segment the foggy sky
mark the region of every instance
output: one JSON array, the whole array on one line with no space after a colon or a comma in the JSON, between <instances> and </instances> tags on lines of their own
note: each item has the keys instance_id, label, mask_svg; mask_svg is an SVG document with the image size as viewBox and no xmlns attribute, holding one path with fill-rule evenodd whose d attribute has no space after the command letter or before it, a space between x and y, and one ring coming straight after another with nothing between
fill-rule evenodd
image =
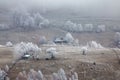
<instances>
[{"instance_id":1,"label":"foggy sky","mask_svg":"<svg viewBox=\"0 0 120 80\"><path fill-rule=\"evenodd\" d=\"M0 8L7 7L8 7L8 9L14 8L18 7L23 6L27 8L34 8L32 7L41 8L45 8L51 10L49 9L53 10L51 9L67 8L71 8L75 10L82 11L80 12L92 15L100 15L116 17L120 17L120 0L0 0Z\"/></svg>"}]
</instances>

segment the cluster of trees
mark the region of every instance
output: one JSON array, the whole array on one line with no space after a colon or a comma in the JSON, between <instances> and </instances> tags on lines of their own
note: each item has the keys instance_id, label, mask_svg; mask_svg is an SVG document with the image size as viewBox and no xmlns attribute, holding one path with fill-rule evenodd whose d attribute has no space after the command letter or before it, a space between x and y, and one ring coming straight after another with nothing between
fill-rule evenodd
<instances>
[{"instance_id":1,"label":"cluster of trees","mask_svg":"<svg viewBox=\"0 0 120 80\"><path fill-rule=\"evenodd\" d=\"M47 49L46 50L46 54L42 54L42 52L41 47L40 49L37 45L30 42L26 43L24 42L23 42L16 44L14 47L14 55L15 59L20 59L24 56L27 55L31 56L28 58L36 59L40 59L44 58L49 59L55 59L57 55L57 53L58 53L56 48L52 47L51 47Z\"/></svg>"},{"instance_id":2,"label":"cluster of trees","mask_svg":"<svg viewBox=\"0 0 120 80\"><path fill-rule=\"evenodd\" d=\"M64 29L71 32L102 32L106 31L106 26L104 25L99 25L96 27L92 25L94 24L85 24L84 26L81 24L77 24L70 21L67 21L64 25L63 29Z\"/></svg>"},{"instance_id":3,"label":"cluster of trees","mask_svg":"<svg viewBox=\"0 0 120 80\"><path fill-rule=\"evenodd\" d=\"M89 48L100 49L104 48L101 44L96 42L97 41L91 41L87 43L87 48Z\"/></svg>"},{"instance_id":4,"label":"cluster of trees","mask_svg":"<svg viewBox=\"0 0 120 80\"><path fill-rule=\"evenodd\" d=\"M42 15L41 17L40 13L35 13L31 14L26 10L25 10L21 9L23 10L17 9L13 11L12 19L13 21L13 26L18 27L20 27L25 29L29 29L33 28L31 29L35 28L34 29L38 28L47 27L49 24L50 23L48 19L45 19Z\"/></svg>"},{"instance_id":5,"label":"cluster of trees","mask_svg":"<svg viewBox=\"0 0 120 80\"><path fill-rule=\"evenodd\" d=\"M40 49L37 45L30 42L26 43L24 42L23 42L16 44L14 47L14 55L16 59L19 59L23 56L27 54L31 55L34 59L39 59L40 57L41 52L42 53L41 47Z\"/></svg>"},{"instance_id":6,"label":"cluster of trees","mask_svg":"<svg viewBox=\"0 0 120 80\"><path fill-rule=\"evenodd\" d=\"M44 74L40 71L42 70L35 71L34 69L30 69L30 70L27 74L26 71L19 72L18 76L17 76L16 80L47 80L45 76L46 75L42 75ZM54 73L50 76L52 77L48 79L50 80L78 80L78 74L76 72L72 71L71 72L68 77L65 72L61 67L60 71L59 69L57 73Z\"/></svg>"},{"instance_id":7,"label":"cluster of trees","mask_svg":"<svg viewBox=\"0 0 120 80\"><path fill-rule=\"evenodd\" d=\"M101 44L96 42L97 41L89 41L86 46L82 46L81 49L83 55L87 55L86 54L89 48L90 49L103 49L104 48Z\"/></svg>"}]
</instances>

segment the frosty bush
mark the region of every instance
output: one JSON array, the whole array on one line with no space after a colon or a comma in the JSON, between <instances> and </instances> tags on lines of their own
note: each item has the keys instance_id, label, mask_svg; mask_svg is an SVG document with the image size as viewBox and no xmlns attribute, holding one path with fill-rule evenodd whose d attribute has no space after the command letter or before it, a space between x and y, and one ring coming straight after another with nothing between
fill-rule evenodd
<instances>
[{"instance_id":1,"label":"frosty bush","mask_svg":"<svg viewBox=\"0 0 120 80\"><path fill-rule=\"evenodd\" d=\"M68 32L65 37L65 41L67 41L69 43L73 43L74 39L72 35L70 35L72 34Z\"/></svg>"},{"instance_id":2,"label":"frosty bush","mask_svg":"<svg viewBox=\"0 0 120 80\"><path fill-rule=\"evenodd\" d=\"M48 27L50 23L48 19L44 19L39 25L39 27Z\"/></svg>"},{"instance_id":3,"label":"frosty bush","mask_svg":"<svg viewBox=\"0 0 120 80\"><path fill-rule=\"evenodd\" d=\"M13 46L12 42L8 41L10 42L6 42L6 46L8 47L12 47Z\"/></svg>"},{"instance_id":4,"label":"frosty bush","mask_svg":"<svg viewBox=\"0 0 120 80\"><path fill-rule=\"evenodd\" d=\"M81 47L82 54L85 55L86 55L88 49L85 45L85 47Z\"/></svg>"},{"instance_id":5,"label":"frosty bush","mask_svg":"<svg viewBox=\"0 0 120 80\"><path fill-rule=\"evenodd\" d=\"M28 54L35 58L35 59L40 58L41 48L40 49L37 45L30 42L26 43L24 42L23 42L16 44L14 47L14 54L15 58L19 59L20 58L26 54Z\"/></svg>"},{"instance_id":6,"label":"frosty bush","mask_svg":"<svg viewBox=\"0 0 120 80\"><path fill-rule=\"evenodd\" d=\"M19 73L16 79L17 80L47 80L46 77L46 75L42 75L44 74L40 71L42 70L35 71L34 69L30 69L30 70L27 74L26 71L23 71ZM50 75L52 77L50 78L48 79L50 80L78 80L78 74L76 72L72 71L71 70L69 76L67 76L67 75L63 69L61 67L60 71L59 69L57 73L54 73Z\"/></svg>"},{"instance_id":7,"label":"frosty bush","mask_svg":"<svg viewBox=\"0 0 120 80\"><path fill-rule=\"evenodd\" d=\"M7 65L5 65L5 70L4 68L5 72L7 72L9 71L9 66Z\"/></svg>"},{"instance_id":8,"label":"frosty bush","mask_svg":"<svg viewBox=\"0 0 120 80\"><path fill-rule=\"evenodd\" d=\"M53 59L56 58L57 52L56 48L50 47L52 48L48 48L46 51L48 60L49 59Z\"/></svg>"},{"instance_id":9,"label":"frosty bush","mask_svg":"<svg viewBox=\"0 0 120 80\"><path fill-rule=\"evenodd\" d=\"M87 47L90 48L98 49L105 48L103 46L95 41L91 41L87 43Z\"/></svg>"}]
</instances>

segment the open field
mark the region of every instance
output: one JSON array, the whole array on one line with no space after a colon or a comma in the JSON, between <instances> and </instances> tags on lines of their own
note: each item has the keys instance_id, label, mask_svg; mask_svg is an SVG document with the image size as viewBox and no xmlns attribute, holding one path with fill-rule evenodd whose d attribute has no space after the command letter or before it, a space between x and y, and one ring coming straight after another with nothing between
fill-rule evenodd
<instances>
[{"instance_id":1,"label":"open field","mask_svg":"<svg viewBox=\"0 0 120 80\"><path fill-rule=\"evenodd\" d=\"M0 66L10 63L11 63L11 62L13 59L13 54L11 53L13 53L11 48L4 47L0 47Z\"/></svg>"},{"instance_id":2,"label":"open field","mask_svg":"<svg viewBox=\"0 0 120 80\"><path fill-rule=\"evenodd\" d=\"M57 49L59 53L59 55L56 60L48 60L42 59L38 61L32 60L21 60L17 63L15 65L10 71L8 74L11 80L15 80L15 79L17 75L20 71L24 70L28 71L29 69L34 68L35 70L39 70L39 69L45 74L47 79L49 80L50 74L54 72L57 72L58 69L62 68L68 73L71 69L76 71L77 72L79 76L79 80L119 80L120 78L120 65L118 64L118 60L116 55L112 49L95 50L91 50L87 52L87 55L82 55L82 51L81 53L78 47L68 46L56 46ZM5 48L0 48L0 66L2 67L6 64L8 64L10 66L13 60L12 49L13 48L7 48L3 47ZM44 46L40 48L42 48L44 54L44 50L48 48L50 46ZM116 50L117 54L120 55L119 50Z\"/></svg>"}]
</instances>

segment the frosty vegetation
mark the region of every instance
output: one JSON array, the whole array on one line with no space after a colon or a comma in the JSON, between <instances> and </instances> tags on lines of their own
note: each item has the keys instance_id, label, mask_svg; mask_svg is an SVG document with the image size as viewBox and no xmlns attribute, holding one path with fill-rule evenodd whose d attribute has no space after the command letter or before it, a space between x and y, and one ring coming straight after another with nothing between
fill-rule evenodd
<instances>
[{"instance_id":1,"label":"frosty vegetation","mask_svg":"<svg viewBox=\"0 0 120 80\"><path fill-rule=\"evenodd\" d=\"M103 49L104 48L101 44L96 42L97 41L91 41L87 43L87 48L99 49Z\"/></svg>"},{"instance_id":2,"label":"frosty vegetation","mask_svg":"<svg viewBox=\"0 0 120 80\"><path fill-rule=\"evenodd\" d=\"M19 9L17 9L13 11L13 15L12 18L13 22L13 26L22 28L27 29L31 29L32 28L33 29L45 27L48 27L49 23L50 23L48 19L45 19L42 15L41 17L40 13L36 13L30 14L30 12L28 12L28 11L24 9L25 10L21 9L23 10Z\"/></svg>"},{"instance_id":3,"label":"frosty vegetation","mask_svg":"<svg viewBox=\"0 0 120 80\"><path fill-rule=\"evenodd\" d=\"M40 57L41 52L42 54L41 47L40 49L37 45L30 42L26 43L24 42L23 42L16 44L14 47L14 55L16 59L19 59L23 56L27 54L31 56L31 57L35 59L39 59Z\"/></svg>"},{"instance_id":4,"label":"frosty vegetation","mask_svg":"<svg viewBox=\"0 0 120 80\"><path fill-rule=\"evenodd\" d=\"M89 41L86 46L82 46L81 49L82 52L87 52L88 49L103 49L104 48L101 44L96 42L97 41Z\"/></svg>"},{"instance_id":5,"label":"frosty vegetation","mask_svg":"<svg viewBox=\"0 0 120 80\"><path fill-rule=\"evenodd\" d=\"M26 71L19 72L18 76L17 76L16 80L47 80L46 77L46 75L43 75L42 71L40 70L36 71L33 69L29 69L31 70L27 73ZM78 74L75 72L71 71L71 72L68 77L67 75L63 69L61 67L60 71L59 69L57 73L54 73L49 76L52 76L48 79L51 80L78 80Z\"/></svg>"},{"instance_id":6,"label":"frosty vegetation","mask_svg":"<svg viewBox=\"0 0 120 80\"><path fill-rule=\"evenodd\" d=\"M8 76L7 78L7 73L9 70L9 68L7 64L4 68L5 69L1 69L0 67L0 80L10 80Z\"/></svg>"},{"instance_id":7,"label":"frosty vegetation","mask_svg":"<svg viewBox=\"0 0 120 80\"><path fill-rule=\"evenodd\" d=\"M8 47L12 47L13 46L12 42L8 41L10 42L6 42L6 46Z\"/></svg>"},{"instance_id":8,"label":"frosty vegetation","mask_svg":"<svg viewBox=\"0 0 120 80\"><path fill-rule=\"evenodd\" d=\"M96 27L97 26L93 26L93 24L85 24L84 26L81 24L77 24L70 21L66 21L66 23L64 25L63 29L64 29L71 32L105 32L106 30L106 26L104 25L99 25Z\"/></svg>"},{"instance_id":9,"label":"frosty vegetation","mask_svg":"<svg viewBox=\"0 0 120 80\"><path fill-rule=\"evenodd\" d=\"M116 32L114 37L114 41L116 46L120 47L120 32Z\"/></svg>"},{"instance_id":10,"label":"frosty vegetation","mask_svg":"<svg viewBox=\"0 0 120 80\"><path fill-rule=\"evenodd\" d=\"M81 47L82 54L85 55L86 55L87 51L88 51L88 47L84 46L85 47Z\"/></svg>"},{"instance_id":11,"label":"frosty vegetation","mask_svg":"<svg viewBox=\"0 0 120 80\"><path fill-rule=\"evenodd\" d=\"M74 39L72 35L70 35L72 34L68 32L65 37L66 38L64 38L67 43L73 43Z\"/></svg>"},{"instance_id":12,"label":"frosty vegetation","mask_svg":"<svg viewBox=\"0 0 120 80\"><path fill-rule=\"evenodd\" d=\"M47 55L47 59L55 59L57 54L58 53L56 48L52 47L50 49L49 47L46 51Z\"/></svg>"},{"instance_id":13,"label":"frosty vegetation","mask_svg":"<svg viewBox=\"0 0 120 80\"><path fill-rule=\"evenodd\" d=\"M96 31L96 32L100 33L98 32L105 32L106 30L106 26L104 25L98 25Z\"/></svg>"}]
</instances>

